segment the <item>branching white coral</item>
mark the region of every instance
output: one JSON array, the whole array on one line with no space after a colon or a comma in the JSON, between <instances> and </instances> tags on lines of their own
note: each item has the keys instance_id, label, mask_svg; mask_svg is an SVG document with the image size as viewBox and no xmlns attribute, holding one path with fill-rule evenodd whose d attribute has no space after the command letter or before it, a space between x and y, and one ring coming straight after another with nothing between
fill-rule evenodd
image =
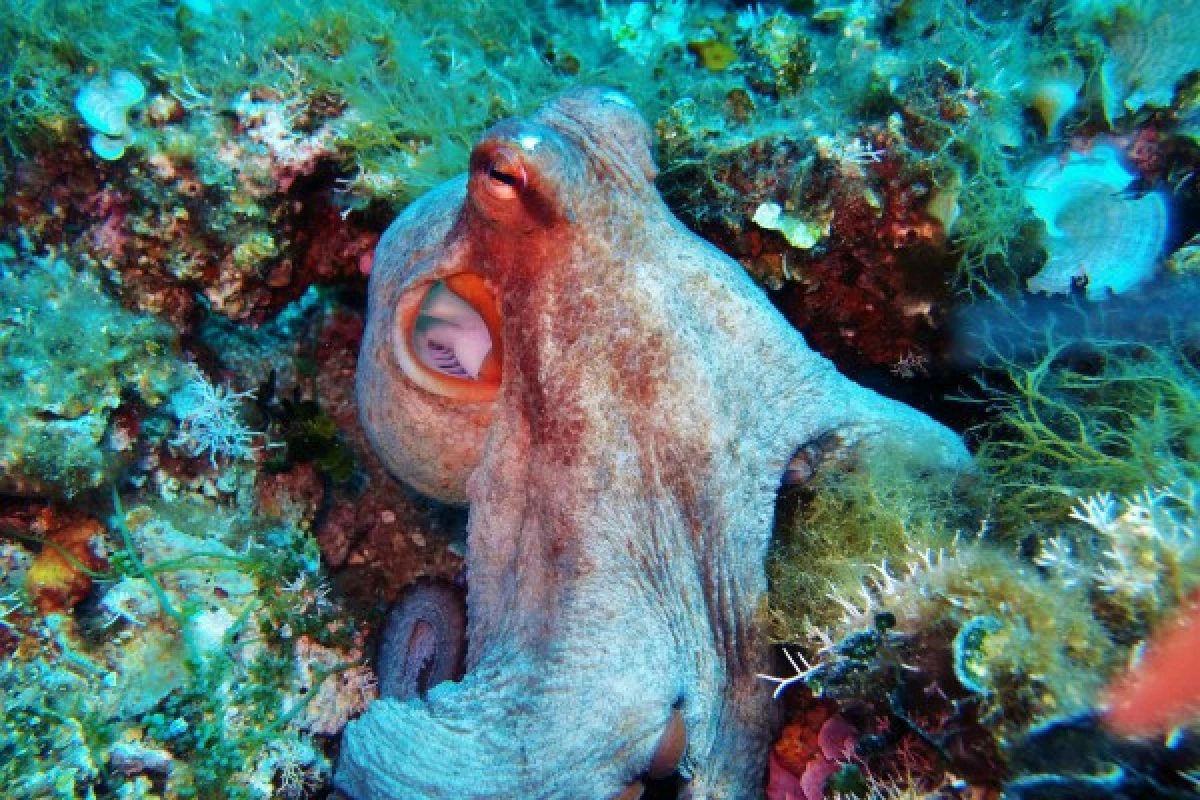
<instances>
[{"instance_id":1,"label":"branching white coral","mask_svg":"<svg viewBox=\"0 0 1200 800\"><path fill-rule=\"evenodd\" d=\"M270 785L273 778L278 784L278 797L299 798L306 796L310 790L321 784L325 770L325 763L308 740L303 738L288 738L271 742L257 772L258 783L265 787Z\"/></svg>"},{"instance_id":2,"label":"branching white coral","mask_svg":"<svg viewBox=\"0 0 1200 800\"><path fill-rule=\"evenodd\" d=\"M13 612L21 608L21 603L15 591L6 595L0 596L0 625L12 630L12 625L6 621L6 617ZM5 604L16 599L15 604L6 607Z\"/></svg>"},{"instance_id":3,"label":"branching white coral","mask_svg":"<svg viewBox=\"0 0 1200 800\"><path fill-rule=\"evenodd\" d=\"M234 459L247 458L260 448L252 442L264 434L249 429L241 418L242 402L253 396L254 392L235 392L226 385L218 386L211 384L196 365L189 365L189 381L172 397L171 408L180 421L180 430L171 443L187 448L194 457L207 452L211 465L216 467L218 456Z\"/></svg>"},{"instance_id":4,"label":"branching white coral","mask_svg":"<svg viewBox=\"0 0 1200 800\"><path fill-rule=\"evenodd\" d=\"M848 596L832 585L826 597L844 611L842 618L830 629L820 627L808 622L807 636L815 643L813 660L785 648L784 653L794 671L795 675L785 678L762 674L756 676L777 685L772 696L777 699L791 685L809 680L834 653L837 641L845 632L876 628L876 615L889 609L903 593L925 596L929 590L926 585L931 575L943 569L957 554L958 536L949 543L949 550L942 548L908 548L911 558L897 570L892 569L885 559L876 564L868 565L870 571L863 579L856 594Z\"/></svg>"},{"instance_id":5,"label":"branching white coral","mask_svg":"<svg viewBox=\"0 0 1200 800\"><path fill-rule=\"evenodd\" d=\"M1071 588L1081 585L1087 578L1087 571L1077 558L1070 540L1063 536L1056 536L1045 541L1040 552L1034 558L1035 563L1054 574L1064 586Z\"/></svg>"},{"instance_id":6,"label":"branching white coral","mask_svg":"<svg viewBox=\"0 0 1200 800\"><path fill-rule=\"evenodd\" d=\"M1181 597L1199 580L1195 567L1200 554L1197 544L1197 487L1188 481L1176 486L1145 490L1119 501L1106 491L1081 501L1071 512L1071 518L1083 523L1095 534L1095 542L1071 542L1063 535L1047 540L1035 560L1065 585L1074 586L1089 581L1101 591L1130 600Z\"/></svg>"},{"instance_id":7,"label":"branching white coral","mask_svg":"<svg viewBox=\"0 0 1200 800\"><path fill-rule=\"evenodd\" d=\"M815 665L809 662L802 654L798 653L793 657L792 653L785 648L783 652L793 669L795 674L787 678L782 678L760 673L755 674L757 678L776 684L772 697L777 700L789 686L805 681L817 670L819 665Z\"/></svg>"},{"instance_id":8,"label":"branching white coral","mask_svg":"<svg viewBox=\"0 0 1200 800\"><path fill-rule=\"evenodd\" d=\"M1081 521L1098 531L1107 535L1111 533L1115 526L1114 520L1116 515L1117 505L1110 492L1100 492L1081 501L1070 513L1071 518Z\"/></svg>"},{"instance_id":9,"label":"branching white coral","mask_svg":"<svg viewBox=\"0 0 1200 800\"><path fill-rule=\"evenodd\" d=\"M953 559L958 551L958 536L949 543L949 551L944 548L909 548L910 558L897 569L892 568L885 559L876 564L868 564L870 572L864 576L856 595L847 596L833 584L826 597L845 612L840 620L834 627L843 630L853 630L873 627L876 614L889 608L897 596L906 591L924 595L931 575L943 568L947 561ZM810 625L809 636L823 645L821 652L832 649L833 635L828 631ZM986 527L981 527L981 536Z\"/></svg>"}]
</instances>

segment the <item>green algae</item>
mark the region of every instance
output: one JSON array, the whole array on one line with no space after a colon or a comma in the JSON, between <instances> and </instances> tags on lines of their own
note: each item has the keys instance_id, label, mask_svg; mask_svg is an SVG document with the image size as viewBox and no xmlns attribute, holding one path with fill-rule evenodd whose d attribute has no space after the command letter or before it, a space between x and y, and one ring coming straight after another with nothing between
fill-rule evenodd
<instances>
[{"instance_id":1,"label":"green algae","mask_svg":"<svg viewBox=\"0 0 1200 800\"><path fill-rule=\"evenodd\" d=\"M127 312L112 298L95 272L73 266L60 257L22 258L9 248L0 253L0 304L5 310L0 323L0 462L5 466L3 483L8 491L35 491L69 495L108 484L131 459L131 436L116 425L115 414L131 406L153 409L161 405L177 383L177 344L173 331L154 317Z\"/></svg>"},{"instance_id":2,"label":"green algae","mask_svg":"<svg viewBox=\"0 0 1200 800\"><path fill-rule=\"evenodd\" d=\"M325 718L336 719L339 691L359 701L374 691L370 681L357 683L363 666L352 654L361 643L353 625L323 584L315 540L289 523L194 500L140 506L125 512L117 496L111 527L121 533L96 605L44 618L28 612L24 601L9 611L0 635L0 699L4 722L0 730L0 780L19 795L40 797L133 796L148 789L149 773L170 797L203 799L297 797L328 778L329 765L313 735L327 732ZM24 571L19 550L0 541L0 556L7 565L0 592L21 581ZM109 767L125 757L144 765L128 773ZM148 582L154 591L141 591L135 585Z\"/></svg>"},{"instance_id":3,"label":"green algae","mask_svg":"<svg viewBox=\"0 0 1200 800\"><path fill-rule=\"evenodd\" d=\"M1200 374L1189 350L1172 341L1152 343L1106 338L1078 338L1057 335L1052 326L1042 330L1040 343L1030 354L1015 358L996 353L996 378L981 378L982 399L991 415L978 432L980 443L977 458L999 491L998 521L1016 526L1049 519L1061 519L1078 500L1100 490L1129 495L1145 486L1200 479Z\"/></svg>"},{"instance_id":4,"label":"green algae","mask_svg":"<svg viewBox=\"0 0 1200 800\"><path fill-rule=\"evenodd\" d=\"M771 589L771 631L776 640L801 641L811 626L825 626L843 611L830 595L853 596L878 565L905 563L916 553L947 546L953 539L957 523L968 523L971 510L963 501L970 488L914 482L902 463L875 465L869 470L821 473L809 486L782 490L776 510L776 526L767 568Z\"/></svg>"}]
</instances>

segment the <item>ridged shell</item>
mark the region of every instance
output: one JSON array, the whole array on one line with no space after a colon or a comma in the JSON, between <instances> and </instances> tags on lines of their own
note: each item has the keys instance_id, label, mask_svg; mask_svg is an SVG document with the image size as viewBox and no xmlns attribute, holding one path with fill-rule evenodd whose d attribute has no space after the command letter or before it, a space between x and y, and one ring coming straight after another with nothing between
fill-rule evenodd
<instances>
[{"instance_id":1,"label":"ridged shell","mask_svg":"<svg viewBox=\"0 0 1200 800\"><path fill-rule=\"evenodd\" d=\"M1109 53L1102 70L1104 111L1110 121L1123 115L1125 110L1136 112L1144 106L1170 107L1175 86L1184 76L1200 68L1200 47L1197 40L1197 32L1200 28L1200 0L1175 0L1145 4L1135 18L1120 23L1116 32L1109 36Z\"/></svg>"},{"instance_id":2,"label":"ridged shell","mask_svg":"<svg viewBox=\"0 0 1200 800\"><path fill-rule=\"evenodd\" d=\"M1025 184L1025 200L1046 226L1047 262L1041 271L1027 282L1031 292L1069 293L1075 280L1086 279L1086 295L1093 300L1103 299L1110 292L1119 294L1153 277L1167 234L1167 206L1161 193L1153 192L1139 197L1125 192L1134 179L1119 163L1115 149L1101 145L1086 154L1072 153L1065 162L1057 157L1044 160L1034 167Z\"/></svg>"}]
</instances>

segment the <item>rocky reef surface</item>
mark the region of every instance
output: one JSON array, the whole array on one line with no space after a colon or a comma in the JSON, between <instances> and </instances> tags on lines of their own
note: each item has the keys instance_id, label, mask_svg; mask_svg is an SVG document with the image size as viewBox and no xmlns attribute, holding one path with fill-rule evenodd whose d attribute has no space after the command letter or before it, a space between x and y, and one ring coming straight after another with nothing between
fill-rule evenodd
<instances>
[{"instance_id":1,"label":"rocky reef surface","mask_svg":"<svg viewBox=\"0 0 1200 800\"><path fill-rule=\"evenodd\" d=\"M481 131L574 85L609 85L629 95L652 126L657 189L678 219L738 262L811 347L860 384L923 410L964 435L979 468L957 486L924 485L883 469L827 480L817 450L798 453L780 481L762 624L777 644L763 687L778 687L770 767L761 788L768 797L1189 797L1199 765L1188 696L1162 695L1149 728L1113 730L1104 687L1145 649L1157 669L1156 631L1189 630L1197 589L1196 501L1200 475L1200 289L1200 84L1194 39L1200 2L800 2L414 3L200 0L16 1L0 18L0 784L15 797L328 797L343 726L378 697L376 648L390 605L422 578L462 583L467 511L423 497L390 477L361 430L353 387L375 245L396 213L466 167ZM687 791L667 780L645 786L647 798Z\"/></svg>"}]
</instances>

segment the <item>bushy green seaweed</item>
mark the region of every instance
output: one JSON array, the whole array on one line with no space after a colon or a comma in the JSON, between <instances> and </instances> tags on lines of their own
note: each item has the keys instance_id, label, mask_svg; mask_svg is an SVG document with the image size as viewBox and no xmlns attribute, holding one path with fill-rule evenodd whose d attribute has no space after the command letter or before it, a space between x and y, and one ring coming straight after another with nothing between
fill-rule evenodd
<instances>
[{"instance_id":1,"label":"bushy green seaweed","mask_svg":"<svg viewBox=\"0 0 1200 800\"><path fill-rule=\"evenodd\" d=\"M87 788L98 776L102 762L97 756L111 740L112 731L102 710L97 707L89 691L89 682L94 676L79 673L68 664L55 663L41 656L27 660L7 657L0 660L0 782L13 797L33 797L73 800L86 794Z\"/></svg>"},{"instance_id":2,"label":"bushy green seaweed","mask_svg":"<svg viewBox=\"0 0 1200 800\"><path fill-rule=\"evenodd\" d=\"M950 242L958 257L955 283L973 297L987 297L999 292L1009 292L1020 288L1020 282L1037 262L1036 254L1030 251L1029 243L1036 241L1036 221L1026 206L1021 186L1009 167L993 158L983 161L972 173L959 193L960 215L954 228Z\"/></svg>"},{"instance_id":3,"label":"bushy green seaweed","mask_svg":"<svg viewBox=\"0 0 1200 800\"><path fill-rule=\"evenodd\" d=\"M118 539L105 572L93 575L106 594L134 582L151 587L144 602L114 604L102 597L98 606L43 618L26 612L28 601L3 610L12 615L0 629L0 717L0 782L23 797L128 796L146 776L127 776L105 764L122 744L170 760L169 793L174 797L214 800L228 798L297 797L324 780L329 767L310 737L297 726L324 684L359 663L310 664L305 675L296 642L302 636L327 648L354 648L356 632L320 579L318 546L309 534L246 513L223 511L193 500L133 509L126 513L114 493L115 513L109 523ZM243 609L214 642L208 621L225 597L233 610ZM14 577L6 575L0 589L7 592Z\"/></svg>"},{"instance_id":4,"label":"bushy green seaweed","mask_svg":"<svg viewBox=\"0 0 1200 800\"><path fill-rule=\"evenodd\" d=\"M874 465L870 471L824 472L808 486L782 490L776 513L777 521L768 568L771 591L771 631L774 638L785 641L802 640L811 625L824 626L843 612L830 595L855 595L864 580L880 565L903 563L913 558L913 553L943 547L953 539L955 527L970 515L969 506L960 505L959 489L939 482L915 481L901 463Z\"/></svg>"},{"instance_id":5,"label":"bushy green seaweed","mask_svg":"<svg viewBox=\"0 0 1200 800\"><path fill-rule=\"evenodd\" d=\"M1065 713L1077 713L1094 703L1107 673L1118 663L1107 632L1092 615L1083 591L1043 579L1034 567L986 543L963 542L944 551L914 555L877 576L858 597L846 597L839 619L821 631L826 645L821 654L826 668L817 672L813 683L829 696L850 700L856 695L886 700L889 681L937 684L961 717L943 730L929 732L944 742L946 753L954 751L953 737L971 735L957 725L982 726L1001 746L1015 741L1030 727ZM898 708L907 708L913 722L924 717L931 728L948 722L931 711L943 701L900 692L892 696ZM889 656L888 648L909 673L864 682L839 661L858 660L867 671L877 670ZM886 631L872 622L886 616Z\"/></svg>"},{"instance_id":6,"label":"bushy green seaweed","mask_svg":"<svg viewBox=\"0 0 1200 800\"><path fill-rule=\"evenodd\" d=\"M322 475L337 484L346 484L354 477L355 463L353 452L342 436L335 421L324 411L316 400L298 398L283 399L277 424L285 447L282 452L275 453L266 465L267 469L283 470L299 463L312 463Z\"/></svg>"},{"instance_id":7,"label":"bushy green seaweed","mask_svg":"<svg viewBox=\"0 0 1200 800\"><path fill-rule=\"evenodd\" d=\"M134 0L53 2L22 0L0 23L0 104L0 135L14 154L39 141L62 139L81 128L72 104L79 87L93 75L126 68L176 99L185 110L225 111L247 91L290 101L338 115L339 144L362 190L405 201L462 169L478 131L500 118L531 108L571 82L618 84L635 94L649 112L658 105L646 67L628 59L615 59L616 48L607 33L548 2L407 3L399 8L367 0L331 1L199 0L172 5Z\"/></svg>"},{"instance_id":8,"label":"bushy green seaweed","mask_svg":"<svg viewBox=\"0 0 1200 800\"><path fill-rule=\"evenodd\" d=\"M1129 496L1141 489L1200 477L1200 378L1194 354L1173 341L1147 343L1109 338L1084 338L1060 335L1048 324L1031 350L1020 355L993 352L993 377L981 377L982 402L987 405L990 419L974 432L979 442L977 460L997 485L997 519L1019 531L1029 521L1062 520L1079 500L1101 490Z\"/></svg>"}]
</instances>

